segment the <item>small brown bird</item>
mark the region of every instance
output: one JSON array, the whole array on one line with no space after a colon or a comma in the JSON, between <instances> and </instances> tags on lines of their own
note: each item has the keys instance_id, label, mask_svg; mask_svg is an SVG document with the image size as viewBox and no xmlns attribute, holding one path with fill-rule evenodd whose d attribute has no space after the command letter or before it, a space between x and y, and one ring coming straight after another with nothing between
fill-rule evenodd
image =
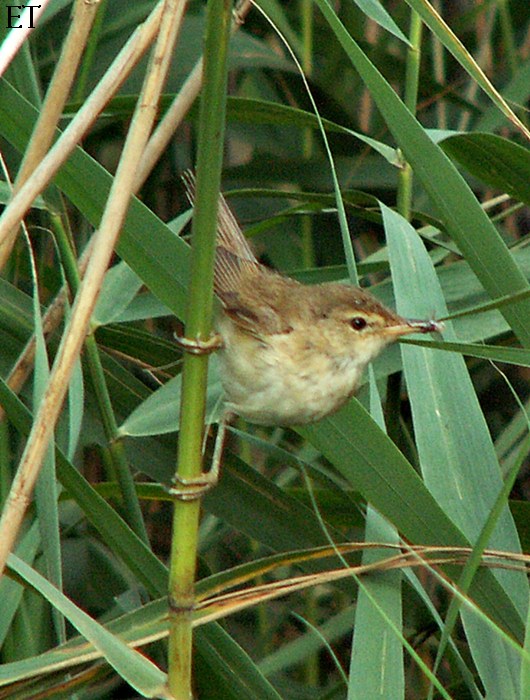
<instances>
[{"instance_id":1,"label":"small brown bird","mask_svg":"<svg viewBox=\"0 0 530 700\"><path fill-rule=\"evenodd\" d=\"M368 292L349 284L333 283L305 285L269 269L258 262L226 202L221 195L219 206L218 243L214 275L215 292L222 305L215 324L221 341L219 354L221 379L226 396L226 409L253 423L265 425L288 426L314 422L338 410L357 390L364 368L386 346L402 336L416 332L425 333L441 330L442 325L433 320L418 321L405 319L386 307ZM191 203L194 198L193 178L186 175L185 179Z\"/></svg>"}]
</instances>

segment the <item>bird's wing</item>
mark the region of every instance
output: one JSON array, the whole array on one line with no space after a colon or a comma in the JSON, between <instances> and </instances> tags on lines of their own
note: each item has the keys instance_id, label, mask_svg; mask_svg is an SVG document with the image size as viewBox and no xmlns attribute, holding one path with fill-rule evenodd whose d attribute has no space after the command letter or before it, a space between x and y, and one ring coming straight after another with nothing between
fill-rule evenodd
<instances>
[{"instance_id":1,"label":"bird's wing","mask_svg":"<svg viewBox=\"0 0 530 700\"><path fill-rule=\"evenodd\" d=\"M218 222L217 243L237 256L242 259L255 262L256 259L242 231L224 197L220 193L218 205ZM191 204L194 205L196 194L196 182L194 173L188 169L182 174L182 178L185 185L188 198Z\"/></svg>"},{"instance_id":2,"label":"bird's wing","mask_svg":"<svg viewBox=\"0 0 530 700\"><path fill-rule=\"evenodd\" d=\"M298 284L265 268L259 263L240 258L222 247L217 248L214 276L215 292L221 301L224 311L241 329L258 337L279 333L286 333L292 330L289 320L278 310L282 308L280 296L282 288L278 288L276 277L280 278L283 285Z\"/></svg>"}]
</instances>

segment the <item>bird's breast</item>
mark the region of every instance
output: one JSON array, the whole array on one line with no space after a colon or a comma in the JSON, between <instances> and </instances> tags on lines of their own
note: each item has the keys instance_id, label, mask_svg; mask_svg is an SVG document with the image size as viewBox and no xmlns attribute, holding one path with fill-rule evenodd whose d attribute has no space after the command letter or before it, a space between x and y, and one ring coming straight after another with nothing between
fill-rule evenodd
<instances>
[{"instance_id":1,"label":"bird's breast","mask_svg":"<svg viewBox=\"0 0 530 700\"><path fill-rule=\"evenodd\" d=\"M311 345L306 338L299 338L296 333L275 334L262 339L243 333L225 321L219 327L224 343L224 348L220 353L220 374L226 396L228 409L254 423L266 425L297 425L314 422L335 411L353 394L359 383L363 368L350 357L336 358Z\"/></svg>"}]
</instances>

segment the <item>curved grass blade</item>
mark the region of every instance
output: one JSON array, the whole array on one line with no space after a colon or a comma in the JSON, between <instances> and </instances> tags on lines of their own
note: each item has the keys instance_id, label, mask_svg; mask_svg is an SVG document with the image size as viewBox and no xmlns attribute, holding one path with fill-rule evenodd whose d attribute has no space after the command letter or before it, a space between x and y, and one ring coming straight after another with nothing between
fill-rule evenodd
<instances>
[{"instance_id":1,"label":"curved grass blade","mask_svg":"<svg viewBox=\"0 0 530 700\"><path fill-rule=\"evenodd\" d=\"M365 14L375 22L409 46L410 42L397 25L381 3L376 0L354 0L355 3L362 11Z\"/></svg>"},{"instance_id":2,"label":"curved grass blade","mask_svg":"<svg viewBox=\"0 0 530 700\"><path fill-rule=\"evenodd\" d=\"M419 339L415 340L409 339L404 339L399 342L404 345L411 345L441 350L449 352L454 352L473 357L511 364L526 367L530 367L530 350L520 348L466 343L442 341L431 341Z\"/></svg>"},{"instance_id":3,"label":"curved grass blade","mask_svg":"<svg viewBox=\"0 0 530 700\"><path fill-rule=\"evenodd\" d=\"M468 172L482 181L508 194L515 199L530 205L530 150L512 141L493 134L481 133L474 133L452 136L442 141L441 147L450 157L462 165Z\"/></svg>"},{"instance_id":4,"label":"curved grass blade","mask_svg":"<svg viewBox=\"0 0 530 700\"><path fill-rule=\"evenodd\" d=\"M166 675L143 655L130 648L122 641L94 620L71 601L55 587L22 560L12 554L8 557L8 566L40 593L55 607L101 652L104 657L127 682L145 697L156 697L165 698L170 697L164 689Z\"/></svg>"}]
</instances>

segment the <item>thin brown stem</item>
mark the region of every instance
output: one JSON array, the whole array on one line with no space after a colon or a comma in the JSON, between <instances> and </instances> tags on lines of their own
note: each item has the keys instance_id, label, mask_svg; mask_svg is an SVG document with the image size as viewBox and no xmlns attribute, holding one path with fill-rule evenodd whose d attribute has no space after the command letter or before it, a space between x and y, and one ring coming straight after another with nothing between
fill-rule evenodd
<instances>
[{"instance_id":1,"label":"thin brown stem","mask_svg":"<svg viewBox=\"0 0 530 700\"><path fill-rule=\"evenodd\" d=\"M54 176L84 136L108 102L120 87L151 44L156 34L165 3L161 0L144 23L133 34L101 81L67 128L21 188L14 196L0 218L0 257L2 257L2 249L9 241L10 232L17 227L37 196L47 187Z\"/></svg>"}]
</instances>

